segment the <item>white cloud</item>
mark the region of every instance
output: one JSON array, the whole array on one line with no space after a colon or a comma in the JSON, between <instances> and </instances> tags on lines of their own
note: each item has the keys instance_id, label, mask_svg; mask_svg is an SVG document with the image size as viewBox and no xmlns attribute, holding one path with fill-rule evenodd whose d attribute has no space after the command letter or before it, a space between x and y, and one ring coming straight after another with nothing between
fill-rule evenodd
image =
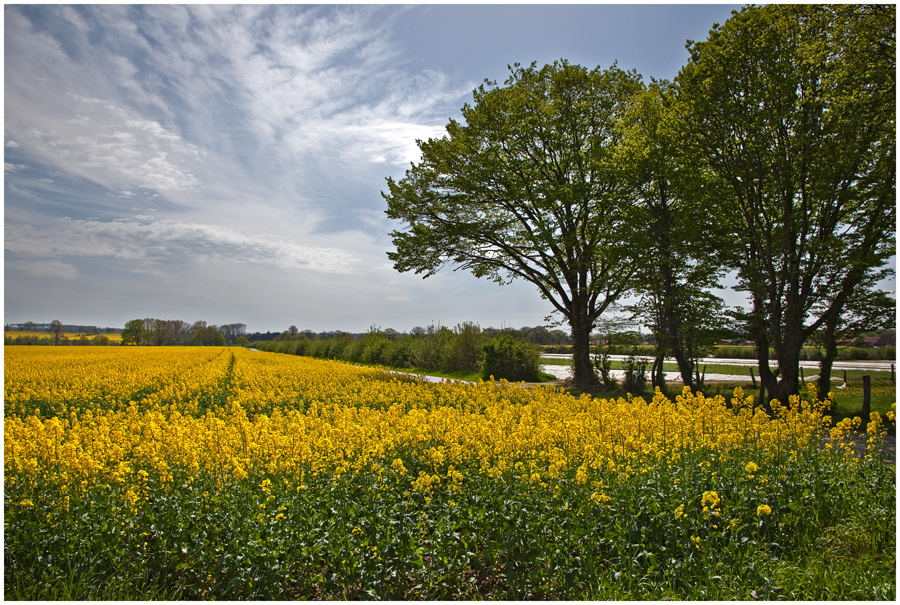
<instances>
[{"instance_id":1,"label":"white cloud","mask_svg":"<svg viewBox=\"0 0 900 605\"><path fill-rule=\"evenodd\" d=\"M7 261L4 267L27 274L33 277L59 279L69 281L78 279L79 273L76 267L57 259L28 259L13 261Z\"/></svg>"},{"instance_id":2,"label":"white cloud","mask_svg":"<svg viewBox=\"0 0 900 605\"><path fill-rule=\"evenodd\" d=\"M21 146L15 140L11 140L7 142L5 146L9 148L18 148Z\"/></svg>"},{"instance_id":3,"label":"white cloud","mask_svg":"<svg viewBox=\"0 0 900 605\"><path fill-rule=\"evenodd\" d=\"M148 216L140 216L134 219L111 221L61 219L51 228L37 228L27 225L6 225L5 248L8 252L28 258L60 259L77 255L81 258L102 257L120 260L129 264L132 271L157 273L163 268L208 261L261 265L284 270L306 270L334 274L352 273L359 258L335 247L310 245L263 233L249 233L227 226L154 219Z\"/></svg>"},{"instance_id":4,"label":"white cloud","mask_svg":"<svg viewBox=\"0 0 900 605\"><path fill-rule=\"evenodd\" d=\"M137 104L128 98L126 93L142 90L141 75L128 59L90 42L92 29L75 10L66 12L66 28L60 39L34 30L18 11L6 11L7 65L5 85L6 117L6 134L26 153L42 163L115 190L132 186L168 192L197 188L201 183L196 175L199 157L197 148L181 139L178 133L145 116L144 111L152 105L152 95L145 93ZM114 18L119 9L104 6L110 18ZM132 38L126 41L133 48L141 41ZM125 35L129 28L115 31Z\"/></svg>"},{"instance_id":5,"label":"white cloud","mask_svg":"<svg viewBox=\"0 0 900 605\"><path fill-rule=\"evenodd\" d=\"M112 189L125 191L134 186L166 193L195 189L202 183L193 172L199 165L200 154L199 150L156 122L139 118L131 111L106 100L71 94L68 115L49 116L38 128L33 128L20 135L30 151L48 163Z\"/></svg>"},{"instance_id":6,"label":"white cloud","mask_svg":"<svg viewBox=\"0 0 900 605\"><path fill-rule=\"evenodd\" d=\"M161 302L152 298L166 284L190 307L260 308L259 313L286 316L303 307L322 317L338 314L348 322L358 321L359 309L374 309L389 299L399 315L422 306L422 292L433 292L437 281L398 275L385 261L389 228L379 193L386 177L419 156L415 139L438 136L473 86L435 72L410 72L408 57L399 56L390 16L406 9L361 6L83 5L73 9L49 6L29 11L13 7L6 14L6 140L19 144L8 173L5 243L12 284L24 274L71 281L51 285L67 291L66 306L95 299L110 309ZM246 284L241 296L222 284ZM88 282L97 286L90 297L81 292ZM142 298L137 285L155 284ZM41 187L32 174L52 178Z\"/></svg>"}]
</instances>

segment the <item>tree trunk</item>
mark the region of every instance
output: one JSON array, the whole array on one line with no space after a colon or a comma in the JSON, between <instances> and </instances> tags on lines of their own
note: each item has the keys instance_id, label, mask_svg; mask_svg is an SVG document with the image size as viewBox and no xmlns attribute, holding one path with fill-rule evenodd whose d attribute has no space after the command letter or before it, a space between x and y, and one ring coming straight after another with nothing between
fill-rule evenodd
<instances>
[{"instance_id":1,"label":"tree trunk","mask_svg":"<svg viewBox=\"0 0 900 605\"><path fill-rule=\"evenodd\" d=\"M766 412L771 412L770 402L774 395L778 381L776 376L771 370L769 366L768 341L764 338L757 341L757 352L758 366L760 381L760 404Z\"/></svg>"},{"instance_id":2,"label":"tree trunk","mask_svg":"<svg viewBox=\"0 0 900 605\"><path fill-rule=\"evenodd\" d=\"M585 312L574 311L570 317L571 334L573 339L573 386L580 389L586 389L593 388L598 383L590 357L590 334L593 324Z\"/></svg>"},{"instance_id":3,"label":"tree trunk","mask_svg":"<svg viewBox=\"0 0 900 605\"><path fill-rule=\"evenodd\" d=\"M797 311L799 304L796 299L789 299L786 305L787 309L765 312L761 296L755 296L754 301L753 322L757 339L757 354L761 387L767 398L761 402L767 412L771 412L770 400L776 399L786 406L790 396L799 393L799 360L804 340L803 333L802 314ZM770 342L774 350L774 357L778 364L777 374L769 368L769 347ZM782 321L782 315L792 318ZM770 318L764 319L767 313Z\"/></svg>"},{"instance_id":4,"label":"tree trunk","mask_svg":"<svg viewBox=\"0 0 900 605\"><path fill-rule=\"evenodd\" d=\"M769 371L769 380L766 386L769 394L769 399L777 399L786 406L791 395L799 394L799 368L800 346L791 346L775 353L779 366L779 376Z\"/></svg>"},{"instance_id":5,"label":"tree trunk","mask_svg":"<svg viewBox=\"0 0 900 605\"><path fill-rule=\"evenodd\" d=\"M831 375L833 366L833 362L836 357L837 352L836 339L833 331L829 333L829 328L826 324L824 339L824 354L820 362L820 369L817 387L817 397L820 401L824 401L831 389Z\"/></svg>"},{"instance_id":6,"label":"tree trunk","mask_svg":"<svg viewBox=\"0 0 900 605\"><path fill-rule=\"evenodd\" d=\"M666 388L664 370L664 355L661 353L657 353L652 367L651 376L651 384L654 389L658 387L665 392Z\"/></svg>"},{"instance_id":7,"label":"tree trunk","mask_svg":"<svg viewBox=\"0 0 900 605\"><path fill-rule=\"evenodd\" d=\"M687 357L683 348L680 342L676 341L672 348L672 353L677 363L684 385L690 387L693 392L697 388L694 380L692 363Z\"/></svg>"}]
</instances>

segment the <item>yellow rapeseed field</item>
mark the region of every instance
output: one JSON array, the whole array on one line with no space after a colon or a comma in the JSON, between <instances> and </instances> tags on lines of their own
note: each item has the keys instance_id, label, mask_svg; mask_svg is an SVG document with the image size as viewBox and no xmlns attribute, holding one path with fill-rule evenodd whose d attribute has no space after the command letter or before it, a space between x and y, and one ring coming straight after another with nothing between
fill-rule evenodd
<instances>
[{"instance_id":1,"label":"yellow rapeseed field","mask_svg":"<svg viewBox=\"0 0 900 605\"><path fill-rule=\"evenodd\" d=\"M828 404L795 399L767 414L738 388L730 401L685 390L672 400L657 392L651 399L574 397L557 388L495 382L433 384L369 367L226 347L15 347L5 348L4 499L6 597L35 600L386 598L398 599L671 597L750 598L777 572L766 568L783 555L820 543L820 533L854 515L883 528L877 543L889 548L893 478L879 459L880 415L872 414L869 455L859 457L837 443L854 422L846 420L831 428L831 443L824 443ZM833 596L829 588L808 592L820 583L801 579L789 595ZM866 594L893 594L888 575ZM709 580L709 569L729 577L728 582Z\"/></svg>"},{"instance_id":2,"label":"yellow rapeseed field","mask_svg":"<svg viewBox=\"0 0 900 605\"><path fill-rule=\"evenodd\" d=\"M501 382L424 384L377 370L304 358L233 349L187 348L15 348L6 349L5 396L5 456L7 481L28 480L49 472L60 481L124 481L137 466L154 469L164 477L172 466L241 479L253 468L292 475L326 472L338 475L363 469L390 467L400 453L426 460L436 475L434 483L445 480L448 468L476 468L497 476L512 468L521 478L545 484L573 470L578 481L588 481L599 468L633 475L643 460L676 460L686 451L709 447L724 457L749 443L770 455L784 447L801 448L823 424L822 410L797 401L771 419L737 390L730 409L723 398L707 398L687 390L673 402L658 394L651 401L575 398L553 387L524 388Z\"/></svg>"}]
</instances>

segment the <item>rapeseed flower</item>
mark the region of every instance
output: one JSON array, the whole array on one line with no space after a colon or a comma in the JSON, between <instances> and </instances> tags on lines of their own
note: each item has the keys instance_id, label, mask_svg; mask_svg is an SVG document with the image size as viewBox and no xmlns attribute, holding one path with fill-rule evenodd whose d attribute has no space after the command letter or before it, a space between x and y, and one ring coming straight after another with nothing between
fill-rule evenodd
<instances>
[{"instance_id":1,"label":"rapeseed flower","mask_svg":"<svg viewBox=\"0 0 900 605\"><path fill-rule=\"evenodd\" d=\"M748 443L758 451L798 451L798 444L818 435L822 412L798 400L779 407L775 418L748 404L739 388L729 406L724 397L708 397L685 388L673 403L658 391L651 400L574 397L555 387L528 389L502 382L427 384L373 369L294 356L258 354L241 349L155 348L52 348L48 351L16 346L5 351L4 465L7 485L40 481L58 485L62 496L86 491L97 485L114 486L130 507L142 506L148 489L171 489L177 475L181 486L200 476L211 476L224 493L231 484L251 479L267 497L275 490L270 476L304 490L303 477L355 475L388 476L410 492L435 497L435 492L460 493L474 472L499 483L519 477L536 488L558 488L568 482L592 487L591 501L598 504L609 500L600 477L626 481L658 463L674 464L694 450L712 450L723 460ZM706 491L700 500L706 514L719 514L720 498L716 491ZM760 458L743 466L748 474L758 473L766 461ZM839 435L852 427L851 420L833 429ZM683 504L676 509L676 519L685 516Z\"/></svg>"},{"instance_id":2,"label":"rapeseed flower","mask_svg":"<svg viewBox=\"0 0 900 605\"><path fill-rule=\"evenodd\" d=\"M715 491L707 491L703 493L701 503L704 512L709 512L709 510L716 508L720 502L719 494Z\"/></svg>"}]
</instances>

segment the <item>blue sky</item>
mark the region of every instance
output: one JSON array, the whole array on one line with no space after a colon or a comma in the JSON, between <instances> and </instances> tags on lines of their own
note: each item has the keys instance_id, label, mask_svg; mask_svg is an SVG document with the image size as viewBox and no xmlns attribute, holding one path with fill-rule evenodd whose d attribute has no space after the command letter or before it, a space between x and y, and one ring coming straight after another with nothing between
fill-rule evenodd
<instances>
[{"instance_id":1,"label":"blue sky","mask_svg":"<svg viewBox=\"0 0 900 605\"><path fill-rule=\"evenodd\" d=\"M589 67L617 65L654 78L672 79L687 59L686 39L703 40L714 23L724 22L739 5L597 5L145 5L8 5L4 6L5 164L4 199L4 320L9 323L58 319L66 323L121 327L128 319L148 317L246 324L249 331L283 330L293 324L302 329L364 331L372 325L404 331L418 325L475 321L486 327L538 325L552 309L529 283L502 286L450 269L428 279L396 272L387 257L391 230L401 227L384 216L385 177L399 178L418 156L415 140L438 136L484 79L504 81L509 63L548 63L561 58Z\"/></svg>"}]
</instances>

